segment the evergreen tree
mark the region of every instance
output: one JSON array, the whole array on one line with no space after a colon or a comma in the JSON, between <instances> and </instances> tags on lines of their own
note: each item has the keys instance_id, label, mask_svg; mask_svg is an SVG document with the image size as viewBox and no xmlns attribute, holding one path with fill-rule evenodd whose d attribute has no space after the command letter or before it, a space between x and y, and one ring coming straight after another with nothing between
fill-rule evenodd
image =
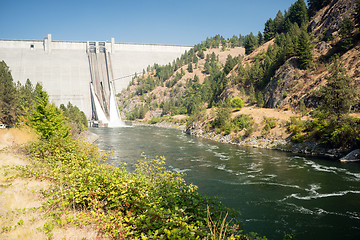
<instances>
[{"instance_id":1,"label":"evergreen tree","mask_svg":"<svg viewBox=\"0 0 360 240\"><path fill-rule=\"evenodd\" d=\"M263 107L264 105L264 97L262 92L260 90L258 93L257 91L256 98L257 106L259 107Z\"/></svg>"},{"instance_id":2,"label":"evergreen tree","mask_svg":"<svg viewBox=\"0 0 360 240\"><path fill-rule=\"evenodd\" d=\"M256 37L254 36L252 32L250 34L245 37L245 53L248 54L249 54L254 51L257 47L258 46Z\"/></svg>"},{"instance_id":3,"label":"evergreen tree","mask_svg":"<svg viewBox=\"0 0 360 240\"><path fill-rule=\"evenodd\" d=\"M65 122L65 118L62 113L54 104L50 104L48 98L48 94L45 92L40 84L36 84L37 99L36 97L37 102L34 109L33 113L29 117L29 124L40 134L42 139L49 140L55 137L63 138L67 138L69 135L69 128Z\"/></svg>"},{"instance_id":4,"label":"evergreen tree","mask_svg":"<svg viewBox=\"0 0 360 240\"><path fill-rule=\"evenodd\" d=\"M305 115L307 110L306 107L306 106L303 99L301 99L300 102L299 106L299 110L302 116L304 116Z\"/></svg>"},{"instance_id":5,"label":"evergreen tree","mask_svg":"<svg viewBox=\"0 0 360 240\"><path fill-rule=\"evenodd\" d=\"M264 38L261 32L259 30L257 37L257 41L259 46L263 44L264 42Z\"/></svg>"},{"instance_id":6,"label":"evergreen tree","mask_svg":"<svg viewBox=\"0 0 360 240\"><path fill-rule=\"evenodd\" d=\"M24 115L26 115L30 113L33 109L33 106L36 99L35 100L36 96L35 90L30 80L28 78L27 80L24 86L23 86L19 83L18 82L19 101L19 108L18 112Z\"/></svg>"},{"instance_id":7,"label":"evergreen tree","mask_svg":"<svg viewBox=\"0 0 360 240\"><path fill-rule=\"evenodd\" d=\"M199 58L204 59L205 57L203 49L202 51L201 49L198 53Z\"/></svg>"},{"instance_id":8,"label":"evergreen tree","mask_svg":"<svg viewBox=\"0 0 360 240\"><path fill-rule=\"evenodd\" d=\"M330 74L327 85L322 87L320 91L320 95L322 100L319 110L323 113L322 118L325 119L329 119L335 122L341 121L343 117L349 113L351 107L354 103L356 94L355 92L355 88L351 86L352 79L346 75L345 71L337 61L336 61L331 68Z\"/></svg>"},{"instance_id":9,"label":"evergreen tree","mask_svg":"<svg viewBox=\"0 0 360 240\"><path fill-rule=\"evenodd\" d=\"M264 38L265 42L266 42L274 38L275 36L276 31L275 27L275 23L274 22L271 18L267 20L265 24L264 34Z\"/></svg>"},{"instance_id":10,"label":"evergreen tree","mask_svg":"<svg viewBox=\"0 0 360 240\"><path fill-rule=\"evenodd\" d=\"M276 32L280 33L282 30L282 25L284 21L284 17L281 11L279 10L274 20L274 27Z\"/></svg>"},{"instance_id":11,"label":"evergreen tree","mask_svg":"<svg viewBox=\"0 0 360 240\"><path fill-rule=\"evenodd\" d=\"M292 34L287 33L285 36L285 47L284 45L285 56L286 58L290 58L296 55L296 51L297 47L296 44L297 40L296 36L290 35Z\"/></svg>"},{"instance_id":12,"label":"evergreen tree","mask_svg":"<svg viewBox=\"0 0 360 240\"><path fill-rule=\"evenodd\" d=\"M353 23L352 22L349 18L345 18L342 23L340 29L340 34L342 38L341 37L340 44L339 42L342 51L345 52L351 48L353 47L354 43L352 32L354 29L355 28Z\"/></svg>"},{"instance_id":13,"label":"evergreen tree","mask_svg":"<svg viewBox=\"0 0 360 240\"><path fill-rule=\"evenodd\" d=\"M17 116L18 104L18 93L9 68L4 61L1 61L0 64L0 121L5 124L11 125L15 124Z\"/></svg>"},{"instance_id":14,"label":"evergreen tree","mask_svg":"<svg viewBox=\"0 0 360 240\"><path fill-rule=\"evenodd\" d=\"M235 59L229 54L228 56L223 70L226 75L233 69L237 62L236 63L236 59Z\"/></svg>"},{"instance_id":15,"label":"evergreen tree","mask_svg":"<svg viewBox=\"0 0 360 240\"><path fill-rule=\"evenodd\" d=\"M298 42L298 50L299 62L299 66L301 69L305 69L309 67L311 64L313 60L312 52L312 48L309 36L305 31L302 31L302 32L299 37Z\"/></svg>"},{"instance_id":16,"label":"evergreen tree","mask_svg":"<svg viewBox=\"0 0 360 240\"><path fill-rule=\"evenodd\" d=\"M305 0L298 0L293 4L291 5L289 9L289 13L288 17L291 22L293 23L297 23L299 27L305 26L308 22L308 14L307 7L304 1Z\"/></svg>"},{"instance_id":17,"label":"evergreen tree","mask_svg":"<svg viewBox=\"0 0 360 240\"><path fill-rule=\"evenodd\" d=\"M256 100L255 95L255 91L253 85L254 84L251 84L249 90L249 96L248 101L250 104L254 104Z\"/></svg>"},{"instance_id":18,"label":"evergreen tree","mask_svg":"<svg viewBox=\"0 0 360 240\"><path fill-rule=\"evenodd\" d=\"M64 117L65 117L67 122L71 129L71 133L73 134L77 134L83 131L87 130L87 126L88 124L87 119L85 115L78 107L73 105L69 102L68 103L66 107L64 104L60 104L60 108L63 112Z\"/></svg>"},{"instance_id":19,"label":"evergreen tree","mask_svg":"<svg viewBox=\"0 0 360 240\"><path fill-rule=\"evenodd\" d=\"M243 98L245 95L245 91L243 86L242 85L239 91L240 98L241 96Z\"/></svg>"},{"instance_id":20,"label":"evergreen tree","mask_svg":"<svg viewBox=\"0 0 360 240\"><path fill-rule=\"evenodd\" d=\"M209 74L210 74L211 70L211 66L210 66L209 62L205 62L204 67L204 73Z\"/></svg>"},{"instance_id":21,"label":"evergreen tree","mask_svg":"<svg viewBox=\"0 0 360 240\"><path fill-rule=\"evenodd\" d=\"M282 32L286 32L285 33L289 32L292 25L292 24L289 18L287 16L284 20L284 22L282 26Z\"/></svg>"},{"instance_id":22,"label":"evergreen tree","mask_svg":"<svg viewBox=\"0 0 360 240\"><path fill-rule=\"evenodd\" d=\"M188 68L187 69L189 73L192 73L193 71L193 67L191 61L188 65Z\"/></svg>"},{"instance_id":23,"label":"evergreen tree","mask_svg":"<svg viewBox=\"0 0 360 240\"><path fill-rule=\"evenodd\" d=\"M258 86L260 86L260 84L264 75L264 71L262 66L259 60L257 59L253 65L251 66L249 74L250 76L249 80L250 80Z\"/></svg>"}]
</instances>

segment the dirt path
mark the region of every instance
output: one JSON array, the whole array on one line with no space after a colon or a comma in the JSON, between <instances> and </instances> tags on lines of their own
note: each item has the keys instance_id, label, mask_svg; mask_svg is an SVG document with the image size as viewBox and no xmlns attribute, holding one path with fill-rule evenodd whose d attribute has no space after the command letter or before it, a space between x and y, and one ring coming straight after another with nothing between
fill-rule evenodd
<instances>
[{"instance_id":1,"label":"dirt path","mask_svg":"<svg viewBox=\"0 0 360 240\"><path fill-rule=\"evenodd\" d=\"M10 129L0 129L0 228L0 240L27 240L34 240L49 239L50 235L54 239L104 239L99 237L97 231L88 227L75 227L70 225L66 225L62 227L47 225L51 230L48 235L44 230L44 226L49 222L49 209L43 208L43 204L48 200L43 196L42 191L50 187L51 183L47 181L43 181L33 178L24 178L20 176L21 172L17 167L30 164L30 160L25 157L18 149L19 146L32 140L36 139L35 135L28 130Z\"/></svg>"},{"instance_id":2,"label":"dirt path","mask_svg":"<svg viewBox=\"0 0 360 240\"><path fill-rule=\"evenodd\" d=\"M16 154L14 149L7 149L5 152L3 149L0 155L0 226L2 226L0 238L9 239L46 239L46 236L43 231L35 230L38 228L43 226L46 221L39 217L39 213L41 216L41 207L43 199L40 193L40 189L46 189L50 184L33 179L24 179L19 176L19 171L13 167L27 165L27 161L22 157Z\"/></svg>"}]
</instances>

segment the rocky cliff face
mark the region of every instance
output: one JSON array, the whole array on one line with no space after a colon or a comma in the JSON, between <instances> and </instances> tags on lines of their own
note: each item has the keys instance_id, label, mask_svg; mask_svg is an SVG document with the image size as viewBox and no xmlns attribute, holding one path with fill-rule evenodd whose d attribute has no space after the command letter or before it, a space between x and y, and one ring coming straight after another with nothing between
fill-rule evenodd
<instances>
[{"instance_id":1,"label":"rocky cliff face","mask_svg":"<svg viewBox=\"0 0 360 240\"><path fill-rule=\"evenodd\" d=\"M356 5L354 0L333 0L330 4L319 11L311 20L309 24L308 30L314 37L312 44L314 45L313 51L314 61L312 68L305 70L300 70L297 66L297 58L292 58L286 61L277 71L273 79L266 87L264 96L265 100L265 106L269 108L280 107L290 107L297 108L302 99L307 107L316 107L318 100L313 93L326 83L326 77L329 73L327 66L327 62L322 60L325 58L331 58L333 51L340 39L339 34L340 27L344 18L351 18ZM358 89L358 93L360 93L360 41L354 47L340 56L340 62L347 71L347 75L354 79L354 87Z\"/></svg>"},{"instance_id":2,"label":"rocky cliff face","mask_svg":"<svg viewBox=\"0 0 360 240\"><path fill-rule=\"evenodd\" d=\"M356 2L355 0L333 0L329 4L319 11L317 13L311 20L309 24L308 31L313 34L317 36L322 35L326 38L329 39L333 37L338 35L338 31L342 22L344 18L351 18L351 14L353 13L355 8Z\"/></svg>"}]
</instances>

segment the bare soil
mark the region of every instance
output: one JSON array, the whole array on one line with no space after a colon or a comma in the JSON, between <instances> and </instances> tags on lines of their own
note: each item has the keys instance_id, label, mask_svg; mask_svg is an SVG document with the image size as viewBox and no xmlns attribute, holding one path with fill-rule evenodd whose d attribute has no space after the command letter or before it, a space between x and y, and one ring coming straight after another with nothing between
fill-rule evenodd
<instances>
[{"instance_id":1,"label":"bare soil","mask_svg":"<svg viewBox=\"0 0 360 240\"><path fill-rule=\"evenodd\" d=\"M33 240L50 239L43 229L44 225L49 219L48 215L50 210L43 206L47 200L41 192L47 189L52 185L47 181L43 181L33 178L24 178L20 176L21 172L17 167L30 164L30 160L25 155L19 151L18 146L36 140L36 135L28 129L0 129L0 228L0 239L12 240L25 239ZM88 226L78 227L66 225L62 227L55 226L52 232L52 239L105 239L98 235L97 231Z\"/></svg>"}]
</instances>

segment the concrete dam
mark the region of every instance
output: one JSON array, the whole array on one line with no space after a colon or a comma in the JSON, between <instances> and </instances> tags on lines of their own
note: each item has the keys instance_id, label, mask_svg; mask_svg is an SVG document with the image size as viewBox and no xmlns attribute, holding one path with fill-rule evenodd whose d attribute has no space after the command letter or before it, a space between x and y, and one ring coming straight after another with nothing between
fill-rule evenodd
<instances>
[{"instance_id":1,"label":"concrete dam","mask_svg":"<svg viewBox=\"0 0 360 240\"><path fill-rule=\"evenodd\" d=\"M0 61L4 60L10 69L15 82L25 83L26 79L30 79L33 84L40 82L48 93L50 100L57 105L71 103L79 107L86 115L88 119L99 119L105 122L113 118L118 112L114 96L129 84L132 78L132 74L141 72L149 66L156 64L168 64L193 46L151 44L117 43L113 37L110 41L99 42L93 41L53 41L50 33L42 40L16 40L4 39L0 40Z\"/></svg>"}]
</instances>

